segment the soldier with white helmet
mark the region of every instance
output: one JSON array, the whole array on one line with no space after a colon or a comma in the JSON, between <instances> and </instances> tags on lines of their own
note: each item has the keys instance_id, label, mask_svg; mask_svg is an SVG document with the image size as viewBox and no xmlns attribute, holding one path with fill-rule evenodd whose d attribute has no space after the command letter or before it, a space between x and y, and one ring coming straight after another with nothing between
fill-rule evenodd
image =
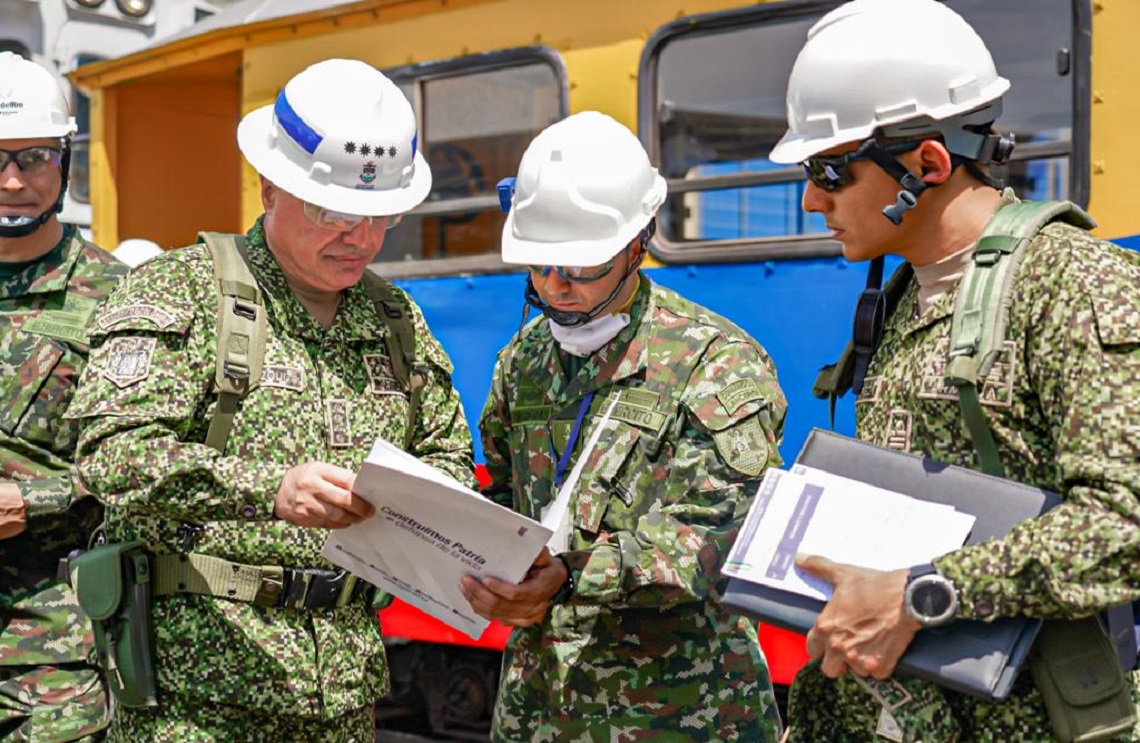
<instances>
[{"instance_id":1,"label":"soldier with white helmet","mask_svg":"<svg viewBox=\"0 0 1140 743\"><path fill-rule=\"evenodd\" d=\"M492 734L495 741L627 740L635 738L696 741L775 741L781 724L754 624L726 612L716 601L725 584L720 570L765 468L778 463L786 404L769 357L758 344L734 324L658 285L640 270L667 187L635 135L600 112L583 112L550 126L536 137L523 156L517 177L499 185L507 217L502 240L503 261L527 267L525 301L543 313L500 352L481 425L492 499L529 516L554 518L564 524L521 584L465 578L463 592L479 614L515 626L505 654Z\"/></svg>"},{"instance_id":2,"label":"soldier with white helmet","mask_svg":"<svg viewBox=\"0 0 1140 743\"><path fill-rule=\"evenodd\" d=\"M105 534L112 545L141 540L150 558L155 689L126 688L109 737L121 741L248 740L369 741L373 739L373 705L388 689L388 671L374 606L375 590L319 556L329 531L370 517L373 507L352 492L354 476L377 437L401 443L414 455L462 480L472 479L471 437L450 377L452 365L409 296L366 270L401 217L428 196L432 176L418 147L413 109L395 84L363 61L327 60L303 70L288 82L273 104L249 113L238 126L238 146L260 176L264 213L244 236L203 234L198 245L166 252L135 268L96 318L91 365L69 414L81 422L79 465L85 481L107 506Z\"/></svg>"},{"instance_id":3,"label":"soldier with white helmet","mask_svg":"<svg viewBox=\"0 0 1140 743\"><path fill-rule=\"evenodd\" d=\"M0 54L0 370L0 561L0 736L8 740L63 741L96 739L109 722L109 708L97 667L89 661L93 649L90 624L79 610L74 593L56 578L57 562L72 550L83 547L100 520L101 508L79 479L72 464L78 430L63 417L88 354L88 327L96 307L126 268L81 237L76 227L58 221L68 181L69 143L76 126L57 80L45 69L13 53Z\"/></svg>"},{"instance_id":4,"label":"soldier with white helmet","mask_svg":"<svg viewBox=\"0 0 1140 743\"><path fill-rule=\"evenodd\" d=\"M803 199L804 210L821 213L849 260L872 260L868 289L860 299L853 342L838 365L824 369L816 389L832 399L854 388L857 434L861 439L1055 491L1065 502L1001 538L962 548L910 569L882 572L838 564L812 555L797 560L801 568L833 584L833 596L807 638L813 660L798 674L790 698L789 740L993 741L1140 740L1134 709L1140 687L1130 603L1140 598L1140 470L1136 424L1140 394L1140 256L1090 236L1091 218L1070 202L1022 202L996 179L988 167L1009 161L1014 140L993 130L1011 83L1000 76L982 39L958 14L935 0L854 0L829 13L813 27L791 73L787 94L788 131L770 155L778 163L802 163L808 180ZM1045 618L1030 664L1003 700L977 698L894 671L916 633L962 619L990 622L1007 617ZM879 290L883 257L891 253L906 261L883 290Z\"/></svg>"}]
</instances>

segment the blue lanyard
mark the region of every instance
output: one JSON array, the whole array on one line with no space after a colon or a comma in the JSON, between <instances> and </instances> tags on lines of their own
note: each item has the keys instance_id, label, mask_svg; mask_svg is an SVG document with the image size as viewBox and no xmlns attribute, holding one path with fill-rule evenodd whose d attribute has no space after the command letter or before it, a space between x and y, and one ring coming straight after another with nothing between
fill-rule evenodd
<instances>
[{"instance_id":1,"label":"blue lanyard","mask_svg":"<svg viewBox=\"0 0 1140 743\"><path fill-rule=\"evenodd\" d=\"M561 489L565 472L576 444L585 415L591 404L595 393L592 389L581 401L575 422L573 426L565 448L561 456L558 455L554 447L553 438L553 427L551 431L551 436L549 442L551 457L556 463L554 478L555 491Z\"/></svg>"}]
</instances>

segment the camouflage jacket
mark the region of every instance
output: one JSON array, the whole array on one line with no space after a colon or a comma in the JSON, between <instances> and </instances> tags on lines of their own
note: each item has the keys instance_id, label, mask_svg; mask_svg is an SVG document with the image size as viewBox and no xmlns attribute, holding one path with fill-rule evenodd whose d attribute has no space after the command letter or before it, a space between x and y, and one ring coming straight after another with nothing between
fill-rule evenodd
<instances>
[{"instance_id":1,"label":"camouflage jacket","mask_svg":"<svg viewBox=\"0 0 1140 743\"><path fill-rule=\"evenodd\" d=\"M1048 225L1031 244L1016 278L1003 352L978 393L1009 478L1062 493L1065 503L1040 518L1021 525L1003 539L961 549L935 561L960 591L962 617L981 618L1023 615L1050 617L1082 617L1108 606L1140 598L1140 428L1140 323L1135 315L1140 304L1140 255L1111 246L1070 225ZM917 282L912 282L886 327L856 406L858 437L877 444L926 455L942 462L977 468L974 448L963 421L956 389L943 384L956 289L945 293L922 317L917 316Z\"/></svg>"},{"instance_id":2,"label":"camouflage jacket","mask_svg":"<svg viewBox=\"0 0 1140 743\"><path fill-rule=\"evenodd\" d=\"M108 254L82 239L75 228L68 226L60 243L37 263L0 286L0 480L18 481L27 508L28 530L0 543L0 600L5 610L22 614L22 620L0 625L0 665L54 664L83 660L91 649L88 626L78 619L72 592L55 580L59 560L72 550L87 547L87 539L101 518L101 509L77 481L72 464L79 427L63 418L88 354L87 326L98 304L128 269ZM26 643L36 637L34 657ZM34 606L37 612L22 611ZM50 636L55 642L43 643Z\"/></svg>"},{"instance_id":3,"label":"camouflage jacket","mask_svg":"<svg viewBox=\"0 0 1140 743\"><path fill-rule=\"evenodd\" d=\"M767 466L780 463L778 452L786 405L768 355L738 327L642 277L628 327L569 376L545 318L532 323L500 353L480 425L491 483L485 492L495 500L535 519L553 498L554 452L564 452L584 396L597 390L572 450L579 455L615 395L620 399L595 448L590 453L570 502L572 527L567 556L578 587L567 605L553 607L545 624L512 633L496 713L495 737L502 740L568 740L580 735L608 739L630 725L680 735L683 740L774 739L778 728L768 675L751 623L725 613L715 601L722 584L720 569L755 492L755 481Z\"/></svg>"},{"instance_id":4,"label":"camouflage jacket","mask_svg":"<svg viewBox=\"0 0 1140 743\"><path fill-rule=\"evenodd\" d=\"M377 437L403 441L409 397L396 381L384 342L388 328L361 284L345 291L331 328L324 330L294 297L268 247L259 221L247 235L251 269L263 292L269 322L261 382L240 402L225 456L203 444L216 400L211 390L217 352L217 300L209 251L203 244L173 251L138 268L110 298L95 321L91 361L70 414L83 422L77 462L85 480L107 508L107 536L112 540L142 539L156 553L182 552L185 523L203 527L189 543L192 551L246 564L333 569L319 554L328 532L300 528L273 517L274 498L287 469L314 459L357 470ZM158 688L229 705L295 714L334 716L370 703L386 691L387 675L376 615L365 604L311 611L268 608L193 594L174 594L154 601ZM411 452L462 480L472 479L471 435L450 378L451 364L411 299L398 292L416 327L416 355L428 368Z\"/></svg>"},{"instance_id":5,"label":"camouflage jacket","mask_svg":"<svg viewBox=\"0 0 1140 743\"><path fill-rule=\"evenodd\" d=\"M934 561L959 589L962 617L982 619L1020 615L1061 618L1081 617L1140 597L1140 327L1140 255L1112 246L1069 224L1047 225L1029 246L1016 276L1003 352L978 393L1009 478L1061 493L1064 503L1037 519L1023 523L1002 539L962 548ZM913 279L887 325L856 406L858 436L879 445L922 454L944 462L977 469L974 447L962 419L956 388L943 384L957 286L918 316L918 284ZM904 740L978 740L1036 741L1052 737L1049 721L1030 674L1024 674L1008 700L991 704L943 691L933 685L904 677L877 683L885 699L900 693L911 701L891 711ZM793 725L804 727L795 740L814 740L853 730L875 731L881 707L848 676L828 684L811 665L798 675L792 701ZM1140 700L1140 671L1132 673L1133 696ZM822 720L841 710L836 720Z\"/></svg>"}]
</instances>

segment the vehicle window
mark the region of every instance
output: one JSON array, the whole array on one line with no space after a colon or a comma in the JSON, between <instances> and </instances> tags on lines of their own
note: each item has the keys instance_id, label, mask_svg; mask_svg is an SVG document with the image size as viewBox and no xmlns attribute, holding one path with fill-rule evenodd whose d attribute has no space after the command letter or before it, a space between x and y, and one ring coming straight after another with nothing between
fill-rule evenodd
<instances>
[{"instance_id":1,"label":"vehicle window","mask_svg":"<svg viewBox=\"0 0 1140 743\"><path fill-rule=\"evenodd\" d=\"M479 55L388 72L415 103L420 123L421 146L433 172L433 186L428 201L408 215L400 226L388 236L378 262L419 261L498 254L503 219L495 187L499 179L515 174L524 150L538 132L566 115L566 85L564 72L555 52L541 48Z\"/></svg>"},{"instance_id":2,"label":"vehicle window","mask_svg":"<svg viewBox=\"0 0 1140 743\"><path fill-rule=\"evenodd\" d=\"M90 203L89 162L90 108L90 99L78 89L73 89L73 102L72 107L77 126L77 133L72 141L71 150L72 150L69 181L69 194L75 201L85 204ZM104 57L88 54L77 55L75 62L76 67L99 61Z\"/></svg>"},{"instance_id":3,"label":"vehicle window","mask_svg":"<svg viewBox=\"0 0 1140 743\"><path fill-rule=\"evenodd\" d=\"M703 249L722 247L725 240L755 245L800 243L806 252L826 235L820 215L804 213L800 205L804 182L801 170L772 164L766 156L785 131L785 89L790 70L812 24L838 3L815 3L794 7L780 4L710 16L703 22L675 24L660 31L644 53L641 97L642 133L670 185L670 197L659 220L658 247L664 260L698 260ZM1088 75L1088 58L1077 53L1074 0L1042 0L1032 15L990 0L946 0L980 32L993 53L999 72L1013 82L998 128L1016 134L1015 161L998 173L1025 199L1083 198L1084 183L1074 165L1074 127L1080 125L1076 103L1077 78Z\"/></svg>"}]
</instances>

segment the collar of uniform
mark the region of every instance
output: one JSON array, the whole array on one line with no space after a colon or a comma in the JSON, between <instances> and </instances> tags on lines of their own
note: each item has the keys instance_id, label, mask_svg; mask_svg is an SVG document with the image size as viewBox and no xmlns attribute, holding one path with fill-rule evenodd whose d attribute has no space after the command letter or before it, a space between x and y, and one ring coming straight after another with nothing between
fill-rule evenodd
<instances>
[{"instance_id":1,"label":"collar of uniform","mask_svg":"<svg viewBox=\"0 0 1140 743\"><path fill-rule=\"evenodd\" d=\"M65 224L61 240L39 260L20 273L5 282L0 283L0 298L6 298L65 291L74 266L81 252L83 242L74 226Z\"/></svg>"},{"instance_id":2,"label":"collar of uniform","mask_svg":"<svg viewBox=\"0 0 1140 743\"><path fill-rule=\"evenodd\" d=\"M952 317L958 285L953 286L941 294L933 305L929 307L925 313L919 314L918 287L917 280L912 277L892 316L904 337L921 331L939 322Z\"/></svg>"},{"instance_id":3,"label":"collar of uniform","mask_svg":"<svg viewBox=\"0 0 1140 743\"><path fill-rule=\"evenodd\" d=\"M287 327L293 328L297 334L306 339L319 340L335 330L339 336L351 340L370 340L378 337L378 315L361 283L344 291L331 328L325 330L300 302L289 287L283 271L266 244L262 215L246 234L248 255L251 271L268 296L266 304L275 304ZM272 318L274 308L267 310Z\"/></svg>"}]
</instances>

